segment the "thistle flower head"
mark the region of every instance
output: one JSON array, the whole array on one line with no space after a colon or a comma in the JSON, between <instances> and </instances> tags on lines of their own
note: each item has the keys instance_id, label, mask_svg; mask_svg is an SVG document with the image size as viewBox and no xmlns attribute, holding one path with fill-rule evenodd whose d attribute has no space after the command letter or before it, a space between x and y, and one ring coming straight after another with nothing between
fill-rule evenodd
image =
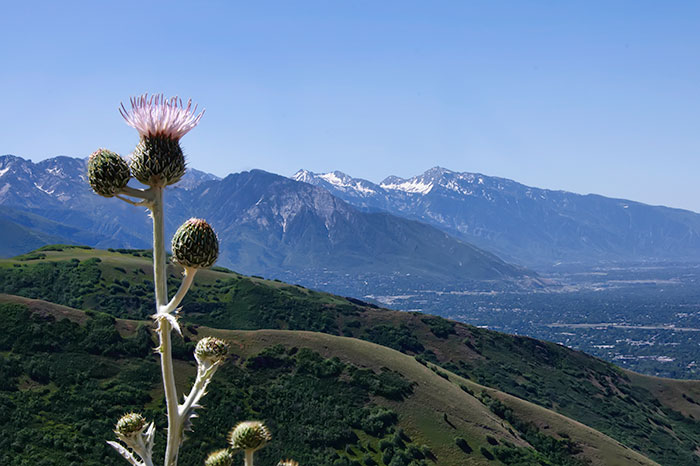
<instances>
[{"instance_id":1,"label":"thistle flower head","mask_svg":"<svg viewBox=\"0 0 700 466\"><path fill-rule=\"evenodd\" d=\"M141 414L132 412L124 415L120 418L115 427L115 433L116 433L125 437L130 437L142 431L146 424L146 420Z\"/></svg>"},{"instance_id":2,"label":"thistle flower head","mask_svg":"<svg viewBox=\"0 0 700 466\"><path fill-rule=\"evenodd\" d=\"M106 197L112 197L126 186L131 176L129 167L124 159L115 153L105 149L99 149L90 156L88 163L88 179L89 183L95 192L100 195Z\"/></svg>"},{"instance_id":3,"label":"thistle flower head","mask_svg":"<svg viewBox=\"0 0 700 466\"><path fill-rule=\"evenodd\" d=\"M204 219L191 218L180 226L173 237L171 245L174 262L186 267L203 268L209 267L214 264L218 257L219 244L216 234L210 225Z\"/></svg>"},{"instance_id":4,"label":"thistle flower head","mask_svg":"<svg viewBox=\"0 0 700 466\"><path fill-rule=\"evenodd\" d=\"M285 460L281 460L278 464L277 466L299 466L299 463L296 461L291 459L287 459Z\"/></svg>"},{"instance_id":5,"label":"thistle flower head","mask_svg":"<svg viewBox=\"0 0 700 466\"><path fill-rule=\"evenodd\" d=\"M263 447L267 442L271 440L271 435L266 426L261 421L246 421L240 423L229 433L228 438L229 443L234 449L251 450L255 451Z\"/></svg>"},{"instance_id":6,"label":"thistle flower head","mask_svg":"<svg viewBox=\"0 0 700 466\"><path fill-rule=\"evenodd\" d=\"M136 129L142 137L165 137L171 139L178 140L196 126L204 114L204 110L197 115L197 104L193 107L191 98L187 103L187 107L183 105L182 100L177 97L165 98L163 94L149 95L147 93L137 97L130 98L131 110L127 110L122 102L119 112L129 125Z\"/></svg>"},{"instance_id":7,"label":"thistle flower head","mask_svg":"<svg viewBox=\"0 0 700 466\"><path fill-rule=\"evenodd\" d=\"M234 456L230 449L221 449L210 454L205 461L205 466L230 466L233 464Z\"/></svg>"},{"instance_id":8,"label":"thistle flower head","mask_svg":"<svg viewBox=\"0 0 700 466\"><path fill-rule=\"evenodd\" d=\"M224 341L215 337L204 337L198 341L194 353L197 361L204 362L209 362L213 363L221 360L228 354L229 345Z\"/></svg>"}]
</instances>

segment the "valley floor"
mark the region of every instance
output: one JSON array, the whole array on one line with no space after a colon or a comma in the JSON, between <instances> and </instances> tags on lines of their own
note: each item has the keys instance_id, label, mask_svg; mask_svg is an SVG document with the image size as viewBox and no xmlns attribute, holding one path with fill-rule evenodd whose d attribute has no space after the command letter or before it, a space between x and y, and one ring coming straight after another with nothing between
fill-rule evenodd
<instances>
[{"instance_id":1,"label":"valley floor","mask_svg":"<svg viewBox=\"0 0 700 466\"><path fill-rule=\"evenodd\" d=\"M555 284L533 291L511 290L493 290L465 291L448 286L443 289L395 288L393 283L372 283L371 287L355 286L340 290L337 283L322 284L322 289L347 294L357 293L365 299L393 309L424 312L495 330L556 342L610 361L625 368L650 375L687 379L700 379L700 264L652 264L647 265L616 266L548 271L539 275L546 281Z\"/></svg>"}]
</instances>

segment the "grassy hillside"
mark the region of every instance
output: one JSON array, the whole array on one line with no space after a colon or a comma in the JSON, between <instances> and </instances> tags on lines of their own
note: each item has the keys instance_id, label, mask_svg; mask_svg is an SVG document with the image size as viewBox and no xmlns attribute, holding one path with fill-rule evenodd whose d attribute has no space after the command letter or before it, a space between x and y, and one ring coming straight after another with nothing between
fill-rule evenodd
<instances>
[{"instance_id":1,"label":"grassy hillside","mask_svg":"<svg viewBox=\"0 0 700 466\"><path fill-rule=\"evenodd\" d=\"M223 329L259 329L310 330L335 335L349 336L376 343L413 356L417 363L434 364L465 379L559 413L595 429L662 464L700 465L700 458L695 451L700 441L699 404L700 382L691 381L681 382L642 376L624 371L611 364L555 344L502 334L416 313L405 313L380 309L362 302L312 291L301 287L244 276L223 270L211 270L196 277L196 286L183 303L183 321ZM0 262L0 292L39 298L83 309L99 310L121 318L144 319L151 313L152 289L149 253L136 251L98 251L86 249L48 247L23 257ZM503 396L482 400L496 412L505 415L495 399L505 404ZM177 287L179 270L171 268L171 288ZM523 408L513 413L535 413Z\"/></svg>"},{"instance_id":2,"label":"grassy hillside","mask_svg":"<svg viewBox=\"0 0 700 466\"><path fill-rule=\"evenodd\" d=\"M400 352L365 341L312 332L268 330L254 331L228 331L190 325L176 352L178 379L183 388L196 369L188 354L195 338L213 334L231 341L234 355L214 380L194 432L182 453L182 465L199 464L206 450L223 445L223 433L234 423L250 416L265 419L275 434L275 440L260 454L263 465L289 453L307 464L364 465L486 464L597 465L651 465L656 464L590 428L513 397L435 370ZM36 300L7 296L0 298L0 310L4 331L0 341L3 357L0 405L9 422L0 435L1 464L112 464L116 457L102 442L111 436L112 423L124 410L143 410L163 426L162 401L157 361L150 351L149 322L116 320L104 314L84 312ZM557 428L549 431L517 416L534 408L538 421ZM505 416L493 408L494 400L502 398L516 414Z\"/></svg>"}]
</instances>

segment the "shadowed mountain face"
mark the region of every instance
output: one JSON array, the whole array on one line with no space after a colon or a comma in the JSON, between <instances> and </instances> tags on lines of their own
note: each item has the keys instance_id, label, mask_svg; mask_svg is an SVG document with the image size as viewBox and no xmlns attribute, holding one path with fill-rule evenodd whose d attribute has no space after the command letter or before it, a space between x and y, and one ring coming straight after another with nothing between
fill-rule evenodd
<instances>
[{"instance_id":1,"label":"shadowed mountain face","mask_svg":"<svg viewBox=\"0 0 700 466\"><path fill-rule=\"evenodd\" d=\"M205 216L211 219L222 240L222 260L240 270L262 269L265 273L277 274L285 270L341 271L348 273L409 274L440 280L493 280L506 279L526 275L522 270L504 263L493 255L453 238L433 227L384 213L362 213L323 189L258 170L228 176L220 182L203 184L192 193L197 205L204 206Z\"/></svg>"},{"instance_id":2,"label":"shadowed mountain face","mask_svg":"<svg viewBox=\"0 0 700 466\"><path fill-rule=\"evenodd\" d=\"M171 234L187 217L204 217L214 226L221 240L221 257L219 263L243 272L283 278L320 286L327 282L354 280L372 280L381 275L403 283L419 281L433 285L468 283L475 281L509 282L532 277L531 273L502 261L495 256L428 225L389 214L363 212L334 196L324 189L258 170L230 175L221 181L192 170L185 186L167 190L168 212L166 230ZM35 164L18 157L0 157L2 194L0 200L5 220L38 233L57 235L66 242L83 243L100 247L150 247L151 221L136 208L115 199L105 199L93 194L85 178L85 160L60 157Z\"/></svg>"},{"instance_id":3,"label":"shadowed mountain face","mask_svg":"<svg viewBox=\"0 0 700 466\"><path fill-rule=\"evenodd\" d=\"M145 248L151 245L151 225L148 217L135 214L135 208L114 199L107 199L94 194L87 181L87 160L60 156L36 163L14 156L0 156L0 218L14 224L13 230L26 229L34 236L49 235L66 243L85 244L100 247L126 247ZM189 169L178 190L195 187L204 180L216 180L215 176ZM13 255L28 251L21 242L2 237L7 240L5 248L8 254ZM177 225L172 223L168 226L174 231Z\"/></svg>"},{"instance_id":4,"label":"shadowed mountain face","mask_svg":"<svg viewBox=\"0 0 700 466\"><path fill-rule=\"evenodd\" d=\"M700 260L700 215L689 211L649 205L590 194L584 195L529 187L510 180L471 173L460 173L437 167L408 180L392 176L377 184L338 172L319 174L300 169L292 179L323 187L342 199L366 211L384 211L431 224L453 235L511 260L533 266L545 266L560 262L593 264L599 262L661 260Z\"/></svg>"}]
</instances>

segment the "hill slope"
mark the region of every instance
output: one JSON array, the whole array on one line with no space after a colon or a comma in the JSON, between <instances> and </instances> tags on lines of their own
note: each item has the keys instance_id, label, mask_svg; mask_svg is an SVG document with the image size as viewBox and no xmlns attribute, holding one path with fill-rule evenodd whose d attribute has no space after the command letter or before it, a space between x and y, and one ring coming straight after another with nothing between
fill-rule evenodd
<instances>
[{"instance_id":1,"label":"hill slope","mask_svg":"<svg viewBox=\"0 0 700 466\"><path fill-rule=\"evenodd\" d=\"M433 363L474 382L531 402L580 422L663 464L700 464L695 450L700 440L700 404L700 381L679 382L627 373L611 364L555 344L493 332L422 314L391 311L364 303L277 282L251 278L220 269L202 272L185 301L183 319L189 323L224 329L276 329L309 330L358 338L386 346L416 357L423 364ZM135 251L112 252L67 248L61 251L46 250L14 260L0 261L0 291L35 298L40 298L79 308L100 310L121 317L144 319L151 313L152 285L149 278L150 260L147 253ZM172 290L176 288L178 268L170 268Z\"/></svg>"},{"instance_id":2,"label":"hill slope","mask_svg":"<svg viewBox=\"0 0 700 466\"><path fill-rule=\"evenodd\" d=\"M569 419L500 392L430 369L411 357L391 349L355 339L301 331L227 331L192 326L185 331L185 341L213 334L231 341L236 358L218 373L204 404L217 409L203 410L181 459L183 465L199 463L192 460L206 448L203 439L221 425L220 413L242 396L243 385L256 394L247 401L257 406L254 414L273 426L275 440L262 454L263 461L272 461L283 452L290 452L307 464L349 464L360 459L364 464L471 464L491 464L495 456L499 464L585 465L650 465L657 464L599 433ZM127 395L119 384L126 377L142 377L130 391L130 396L109 409L148 409L161 396L154 357L144 354L146 322L114 320L41 301L5 296L0 299L0 308L6 332L0 340L0 348L12 351L7 355L14 372L5 376L0 399L22 409L33 393L40 393L50 401L59 401L60 390L73 392L74 402L82 398ZM50 404L30 416L32 429L45 430L49 419L60 417L76 438L67 444L46 444L46 435L33 446L51 455L59 466L76 454L75 446L91 441L101 447L100 435L109 438L109 423L98 417L90 420L90 413L66 414L64 406ZM505 419L492 410L496 397L515 413L528 411L528 416L557 430L549 431L521 421L512 413ZM114 459L108 450L93 448L91 453L82 455L84 464ZM194 365L186 358L176 361L181 383L194 374ZM71 378L71 368L76 374L91 363L100 367L87 375L88 383L78 390L79 379ZM13 465L36 457L36 450L20 452L10 460L0 454L3 464ZM9 446L20 432L9 428L0 435L0 443ZM332 398L335 419L331 422L319 409ZM25 325L32 323L34 337L44 336L42 344L28 340ZM101 426L96 431L73 431L83 422ZM243 413L235 409L223 416L231 424ZM50 360L57 370L36 367L41 359ZM313 436L307 441L308 431L326 430L325 439ZM297 405L301 395L311 405L301 411ZM355 414L367 413L374 423L356 419ZM280 393L259 383L264 381L285 390ZM309 383L315 384L311 393L303 392ZM102 346L91 334L102 334ZM117 362L122 369L117 374L112 370ZM339 390L334 397L326 389ZM90 403L94 411L100 404ZM462 439L458 447L454 439ZM1 451L16 450L14 446Z\"/></svg>"}]
</instances>

